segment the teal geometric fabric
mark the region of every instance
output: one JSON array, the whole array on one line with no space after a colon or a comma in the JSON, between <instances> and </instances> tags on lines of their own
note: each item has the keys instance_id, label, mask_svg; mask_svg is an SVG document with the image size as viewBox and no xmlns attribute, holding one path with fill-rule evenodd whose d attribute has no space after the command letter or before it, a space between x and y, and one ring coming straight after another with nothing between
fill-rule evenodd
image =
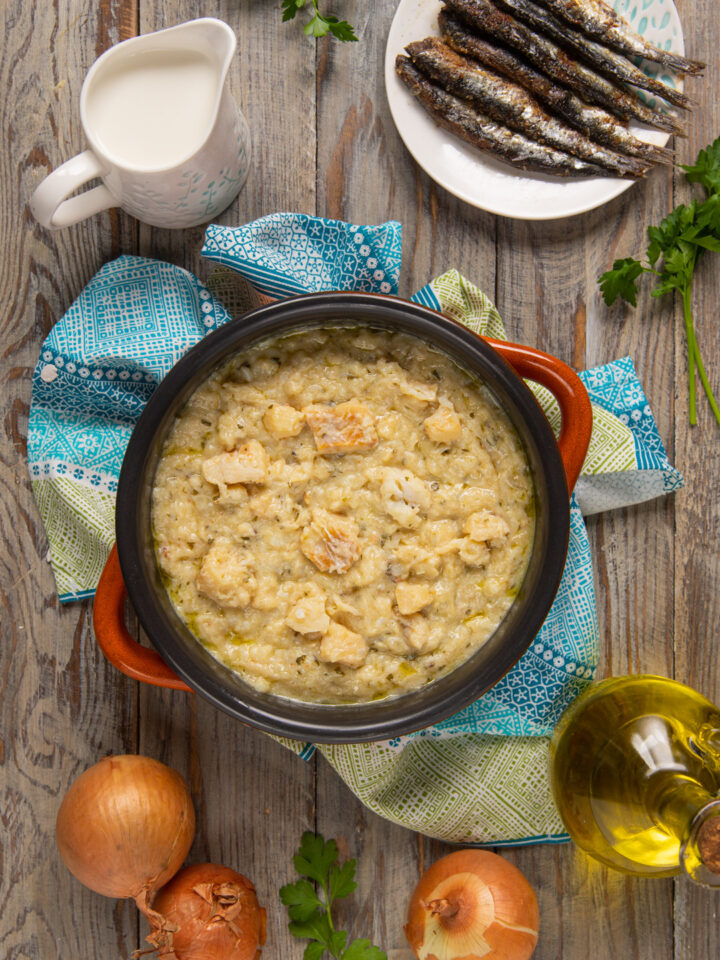
<instances>
[{"instance_id":1,"label":"teal geometric fabric","mask_svg":"<svg viewBox=\"0 0 720 960\"><path fill-rule=\"evenodd\" d=\"M241 261L244 275L259 292L278 298L311 291L344 290L397 294L401 257L401 225L394 221L371 227L297 214L278 213L270 215L238 228L210 225L207 230L202 253L209 260L235 269Z\"/></svg>"},{"instance_id":2,"label":"teal geometric fabric","mask_svg":"<svg viewBox=\"0 0 720 960\"><path fill-rule=\"evenodd\" d=\"M628 430L633 440L636 464L635 469L615 470L606 468L591 477L580 476L575 494L585 516L638 503L675 491L683 486L683 479L680 473L670 464L649 404L645 396L630 357L624 358L579 374L592 398L597 411L606 411Z\"/></svg>"},{"instance_id":3,"label":"teal geometric fabric","mask_svg":"<svg viewBox=\"0 0 720 960\"><path fill-rule=\"evenodd\" d=\"M28 432L28 458L32 483L49 540L51 558L61 602L92 596L114 538L114 502L121 463L133 426L159 381L190 347L230 318L225 309L192 274L169 263L126 255L102 267L44 341L32 384L32 399Z\"/></svg>"}]
</instances>

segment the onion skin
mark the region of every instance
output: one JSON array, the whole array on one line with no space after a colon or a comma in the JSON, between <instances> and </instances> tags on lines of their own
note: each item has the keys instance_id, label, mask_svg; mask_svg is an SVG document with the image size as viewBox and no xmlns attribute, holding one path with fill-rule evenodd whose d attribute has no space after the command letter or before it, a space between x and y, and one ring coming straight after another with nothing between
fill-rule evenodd
<instances>
[{"instance_id":1,"label":"onion skin","mask_svg":"<svg viewBox=\"0 0 720 960\"><path fill-rule=\"evenodd\" d=\"M159 891L153 903L153 915L161 920L151 919L154 930L146 939L158 950L158 956L170 960L252 960L259 957L265 941L266 911L259 906L254 886L246 877L229 868L211 863L204 863L183 868Z\"/></svg>"},{"instance_id":2,"label":"onion skin","mask_svg":"<svg viewBox=\"0 0 720 960\"><path fill-rule=\"evenodd\" d=\"M539 924L538 902L534 891L521 871L502 857L485 850L468 849L457 851L435 862L424 874L412 895L405 932L410 946L419 960L529 960L537 944Z\"/></svg>"},{"instance_id":3,"label":"onion skin","mask_svg":"<svg viewBox=\"0 0 720 960\"><path fill-rule=\"evenodd\" d=\"M188 786L180 774L154 759L133 755L109 756L85 771L71 784L59 808L56 824L56 840L61 857L72 874L87 887L108 897L134 898L144 913L154 893L176 873L188 854L195 833L195 815Z\"/></svg>"}]
</instances>

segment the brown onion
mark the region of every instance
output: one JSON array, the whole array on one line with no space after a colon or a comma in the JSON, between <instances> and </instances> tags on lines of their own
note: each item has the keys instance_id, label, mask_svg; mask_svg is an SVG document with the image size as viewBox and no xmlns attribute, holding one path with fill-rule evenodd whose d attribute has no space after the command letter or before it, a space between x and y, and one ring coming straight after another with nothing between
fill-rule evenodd
<instances>
[{"instance_id":1,"label":"brown onion","mask_svg":"<svg viewBox=\"0 0 720 960\"><path fill-rule=\"evenodd\" d=\"M539 911L535 892L519 869L501 857L488 851L470 849L457 851L437 861L423 875L412 896L405 933L412 950L420 960L461 960L528 960L534 951L538 939Z\"/></svg>"},{"instance_id":2,"label":"brown onion","mask_svg":"<svg viewBox=\"0 0 720 960\"><path fill-rule=\"evenodd\" d=\"M206 863L184 868L159 891L153 903L152 932L146 939L158 950L159 957L175 960L251 960L259 956L265 940L266 912L259 905L253 884L244 876L227 867Z\"/></svg>"},{"instance_id":3,"label":"brown onion","mask_svg":"<svg viewBox=\"0 0 720 960\"><path fill-rule=\"evenodd\" d=\"M143 756L124 755L107 757L80 775L70 786L61 804L56 820L56 840L62 859L74 876L90 889L109 897L134 898L142 912L147 912L154 893L176 873L187 856L195 832L195 816L188 787L181 775L158 761Z\"/></svg>"}]
</instances>

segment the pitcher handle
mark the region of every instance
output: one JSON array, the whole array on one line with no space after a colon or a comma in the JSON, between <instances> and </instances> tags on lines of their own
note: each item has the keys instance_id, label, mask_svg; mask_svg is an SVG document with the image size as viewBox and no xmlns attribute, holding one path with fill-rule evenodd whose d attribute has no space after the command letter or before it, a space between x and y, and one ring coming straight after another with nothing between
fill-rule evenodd
<instances>
[{"instance_id":1,"label":"pitcher handle","mask_svg":"<svg viewBox=\"0 0 720 960\"><path fill-rule=\"evenodd\" d=\"M567 364L555 357L533 348L490 338L483 338L496 349L521 377L540 383L552 393L558 402L561 414L561 428L558 440L559 451L564 466L569 492L573 490L586 456L592 430L592 408L586 389L578 376Z\"/></svg>"},{"instance_id":2,"label":"pitcher handle","mask_svg":"<svg viewBox=\"0 0 720 960\"><path fill-rule=\"evenodd\" d=\"M118 200L104 184L68 199L74 191L89 181L102 176L108 172L94 153L89 149L67 161L49 174L37 187L30 200L30 208L36 219L46 228L57 229L74 224L104 210L118 205Z\"/></svg>"},{"instance_id":3,"label":"pitcher handle","mask_svg":"<svg viewBox=\"0 0 720 960\"><path fill-rule=\"evenodd\" d=\"M93 608L93 627L98 644L110 663L129 677L152 685L186 691L191 690L163 660L156 651L142 646L131 636L125 624L124 611L126 592L115 544L106 563L97 588Z\"/></svg>"}]
</instances>

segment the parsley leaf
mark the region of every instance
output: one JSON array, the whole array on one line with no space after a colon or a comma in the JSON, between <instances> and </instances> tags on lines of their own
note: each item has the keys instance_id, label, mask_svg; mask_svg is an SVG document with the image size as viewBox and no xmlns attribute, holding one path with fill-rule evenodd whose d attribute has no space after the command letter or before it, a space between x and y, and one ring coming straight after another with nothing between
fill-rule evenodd
<instances>
[{"instance_id":1,"label":"parsley leaf","mask_svg":"<svg viewBox=\"0 0 720 960\"><path fill-rule=\"evenodd\" d=\"M694 242L705 249L720 253L720 238L713 236L699 236Z\"/></svg>"},{"instance_id":2,"label":"parsley leaf","mask_svg":"<svg viewBox=\"0 0 720 960\"><path fill-rule=\"evenodd\" d=\"M332 932L327 914L322 907L319 911L304 922L294 921L289 924L289 929L294 937L312 939L319 941L327 946L330 940Z\"/></svg>"},{"instance_id":3,"label":"parsley leaf","mask_svg":"<svg viewBox=\"0 0 720 960\"><path fill-rule=\"evenodd\" d=\"M281 901L287 906L290 919L294 921L307 921L315 911L322 908L322 904L318 897L312 884L307 880L300 880L296 883L283 886L280 891Z\"/></svg>"},{"instance_id":4,"label":"parsley leaf","mask_svg":"<svg viewBox=\"0 0 720 960\"><path fill-rule=\"evenodd\" d=\"M345 948L347 939L347 935L346 931L334 931L329 938L328 948L334 957L341 957Z\"/></svg>"},{"instance_id":5,"label":"parsley leaf","mask_svg":"<svg viewBox=\"0 0 720 960\"><path fill-rule=\"evenodd\" d=\"M675 291L681 296L687 341L690 425L696 424L695 375L696 369L716 421L720 424L720 411L708 379L699 348L691 306L692 283L698 259L706 251L720 252L720 137L700 152L694 165L683 166L688 182L702 184L707 194L704 201L693 200L689 205L679 204L659 225L648 227L647 262L628 258L616 260L612 269L603 274L598 280L605 302L610 306L619 296L634 307L637 305L638 279L642 273L652 273L658 278L651 295L656 298Z\"/></svg>"},{"instance_id":6,"label":"parsley leaf","mask_svg":"<svg viewBox=\"0 0 720 960\"><path fill-rule=\"evenodd\" d=\"M350 42L358 40L353 28L347 21L340 20L334 15L320 13L317 0L311 0L313 11L313 15L303 28L303 32L308 36L319 38L331 33L337 39L343 42ZM309 0L282 0L282 20L285 22L295 18L298 12L307 4Z\"/></svg>"},{"instance_id":7,"label":"parsley leaf","mask_svg":"<svg viewBox=\"0 0 720 960\"><path fill-rule=\"evenodd\" d=\"M325 843L322 836L306 831L302 836L299 850L292 860L298 873L302 876L307 877L321 884L326 881L329 871L338 858L338 849L334 840L330 840Z\"/></svg>"},{"instance_id":8,"label":"parsley leaf","mask_svg":"<svg viewBox=\"0 0 720 960\"><path fill-rule=\"evenodd\" d=\"M720 193L720 136L714 142L705 149L700 151L694 165L681 165L689 183L700 183L710 195Z\"/></svg>"},{"instance_id":9,"label":"parsley leaf","mask_svg":"<svg viewBox=\"0 0 720 960\"><path fill-rule=\"evenodd\" d=\"M372 945L368 939L359 939L352 942L342 956L342 960L387 960L385 953L377 947Z\"/></svg>"},{"instance_id":10,"label":"parsley leaf","mask_svg":"<svg viewBox=\"0 0 720 960\"><path fill-rule=\"evenodd\" d=\"M604 300L608 306L612 305L618 296L635 306L637 305L637 286L636 279L646 270L640 262L631 258L619 259L614 262L612 270L608 271L600 277L599 281Z\"/></svg>"},{"instance_id":11,"label":"parsley leaf","mask_svg":"<svg viewBox=\"0 0 720 960\"><path fill-rule=\"evenodd\" d=\"M282 0L282 12L283 10L282 21L285 22L294 19L298 12L305 4L307 0Z\"/></svg>"},{"instance_id":12,"label":"parsley leaf","mask_svg":"<svg viewBox=\"0 0 720 960\"><path fill-rule=\"evenodd\" d=\"M318 13L316 13L310 22L308 22L303 29L305 34L317 38L319 38L327 34L330 28L329 22Z\"/></svg>"},{"instance_id":13,"label":"parsley leaf","mask_svg":"<svg viewBox=\"0 0 720 960\"><path fill-rule=\"evenodd\" d=\"M691 232L695 221L696 211L696 204L694 200L690 206L680 205L662 221L658 227L648 227L648 235L654 250L664 253L669 250L685 236L687 232ZM649 252L650 262L655 262L652 257Z\"/></svg>"},{"instance_id":14,"label":"parsley leaf","mask_svg":"<svg viewBox=\"0 0 720 960\"><path fill-rule=\"evenodd\" d=\"M296 937L310 940L304 950L304 960L320 960L327 950L335 960L387 960L386 953L366 939L354 940L347 946L347 932L334 929L331 910L334 902L351 894L357 886L355 880L356 860L350 859L338 864L339 851L334 840L325 841L322 836L306 831L302 836L300 846L293 859L294 866L302 878L294 883L284 885L280 890L281 901L287 906L290 920L289 930ZM319 886L319 893L312 884L311 880Z\"/></svg>"},{"instance_id":15,"label":"parsley leaf","mask_svg":"<svg viewBox=\"0 0 720 960\"><path fill-rule=\"evenodd\" d=\"M333 17L328 17L327 19L330 25L330 31L335 38L343 42L357 42L358 38L355 33L353 27L346 21L340 21Z\"/></svg>"},{"instance_id":16,"label":"parsley leaf","mask_svg":"<svg viewBox=\"0 0 720 960\"><path fill-rule=\"evenodd\" d=\"M356 867L356 861L352 859L344 862L340 867L335 866L331 869L329 877L329 892L332 899L342 898L346 897L355 890L357 885L353 879Z\"/></svg>"},{"instance_id":17,"label":"parsley leaf","mask_svg":"<svg viewBox=\"0 0 720 960\"><path fill-rule=\"evenodd\" d=\"M317 941L311 941L306 947L303 956L304 960L320 960L320 959L325 951L325 944Z\"/></svg>"}]
</instances>

